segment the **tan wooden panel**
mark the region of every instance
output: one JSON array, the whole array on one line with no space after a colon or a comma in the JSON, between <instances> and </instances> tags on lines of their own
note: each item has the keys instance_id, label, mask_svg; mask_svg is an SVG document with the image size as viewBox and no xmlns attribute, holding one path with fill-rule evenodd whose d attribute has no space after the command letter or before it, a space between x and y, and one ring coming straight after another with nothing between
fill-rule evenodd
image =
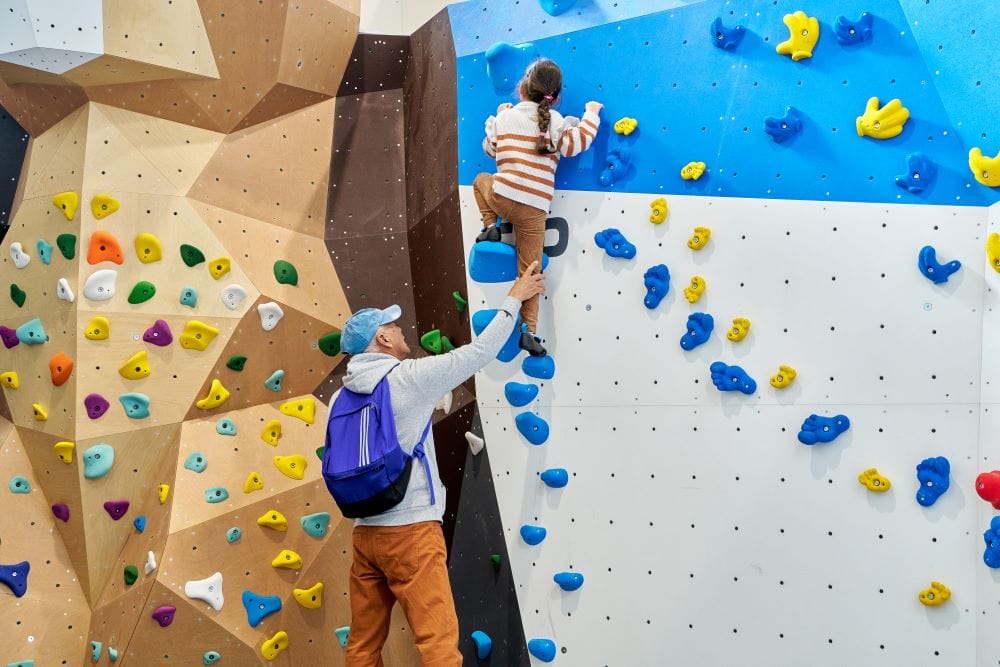
<instances>
[{"instance_id":1,"label":"tan wooden panel","mask_svg":"<svg viewBox=\"0 0 1000 667\"><path fill-rule=\"evenodd\" d=\"M359 12L348 10L331 2L288 2L278 77L279 82L308 90L335 96L340 85L346 65L357 37L359 24Z\"/></svg>"},{"instance_id":2,"label":"tan wooden panel","mask_svg":"<svg viewBox=\"0 0 1000 667\"><path fill-rule=\"evenodd\" d=\"M137 565L139 569L139 579L124 593L107 602L103 602L94 608L81 650L81 658L74 664L87 665L92 664L89 646L90 641L97 641L103 644L101 663L108 664L107 647L118 649L120 657L116 665L129 664L121 657L129 644L138 625L143 625L140 615L155 585L155 572L147 578L143 574L144 557ZM146 664L155 664L154 654ZM123 578L119 572L118 579Z\"/></svg>"},{"instance_id":3,"label":"tan wooden panel","mask_svg":"<svg viewBox=\"0 0 1000 667\"><path fill-rule=\"evenodd\" d=\"M32 137L37 137L86 104L87 98L84 90L76 86L60 85L9 85L0 79L0 106L4 107Z\"/></svg>"},{"instance_id":4,"label":"tan wooden panel","mask_svg":"<svg viewBox=\"0 0 1000 667\"><path fill-rule=\"evenodd\" d=\"M191 81L180 79L168 79L151 83L139 83L112 85L92 85L85 88L86 95L91 101L103 104L126 109L214 131L228 131L232 127L227 123L236 123L233 119L218 118L214 115L209 115L206 111L196 100L196 96L212 97L215 86L212 81ZM190 88L197 87L197 91Z\"/></svg>"},{"instance_id":5,"label":"tan wooden panel","mask_svg":"<svg viewBox=\"0 0 1000 667\"><path fill-rule=\"evenodd\" d=\"M26 180L24 191L24 198L48 196L65 191L74 190L79 191L82 187L87 130L89 125L89 108L85 104L33 139L26 156L26 161L21 178Z\"/></svg>"},{"instance_id":6,"label":"tan wooden panel","mask_svg":"<svg viewBox=\"0 0 1000 667\"><path fill-rule=\"evenodd\" d=\"M91 104L87 137L86 168L83 187L85 191L109 194L126 192L164 194L183 194L173 183L134 146L115 124L103 111L103 105ZM88 207L90 201L89 196L86 200ZM106 219L109 225L112 217Z\"/></svg>"},{"instance_id":7,"label":"tan wooden panel","mask_svg":"<svg viewBox=\"0 0 1000 667\"><path fill-rule=\"evenodd\" d=\"M114 55L102 55L78 66L62 75L64 81L81 86L111 86L132 83L139 83L143 85L156 84L162 80L200 79L205 77L185 71Z\"/></svg>"}]
</instances>

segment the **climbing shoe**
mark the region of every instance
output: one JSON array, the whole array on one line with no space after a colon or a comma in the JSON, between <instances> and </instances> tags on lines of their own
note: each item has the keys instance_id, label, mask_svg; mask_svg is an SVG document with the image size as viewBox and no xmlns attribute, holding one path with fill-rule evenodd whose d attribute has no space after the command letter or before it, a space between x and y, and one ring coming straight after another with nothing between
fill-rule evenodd
<instances>
[{"instance_id":1,"label":"climbing shoe","mask_svg":"<svg viewBox=\"0 0 1000 667\"><path fill-rule=\"evenodd\" d=\"M535 336L532 332L523 329L520 335L519 346L521 349L526 351L532 356L539 357L546 356L547 352L541 343L539 338Z\"/></svg>"},{"instance_id":2,"label":"climbing shoe","mask_svg":"<svg viewBox=\"0 0 1000 667\"><path fill-rule=\"evenodd\" d=\"M491 225L482 229L482 232L476 237L476 243L486 241L497 242L501 240L501 233L499 227L496 225Z\"/></svg>"}]
</instances>

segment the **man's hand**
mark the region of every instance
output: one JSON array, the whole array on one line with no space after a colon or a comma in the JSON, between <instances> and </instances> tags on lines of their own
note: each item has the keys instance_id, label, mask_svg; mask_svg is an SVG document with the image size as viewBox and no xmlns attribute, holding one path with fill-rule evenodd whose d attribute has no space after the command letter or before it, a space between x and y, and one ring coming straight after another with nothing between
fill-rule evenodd
<instances>
[{"instance_id":1,"label":"man's hand","mask_svg":"<svg viewBox=\"0 0 1000 667\"><path fill-rule=\"evenodd\" d=\"M544 279L541 273L535 273L539 265L539 261L533 261L527 268L524 273L519 276L514 283L509 293L509 295L514 297L523 302L545 291L544 283Z\"/></svg>"}]
</instances>

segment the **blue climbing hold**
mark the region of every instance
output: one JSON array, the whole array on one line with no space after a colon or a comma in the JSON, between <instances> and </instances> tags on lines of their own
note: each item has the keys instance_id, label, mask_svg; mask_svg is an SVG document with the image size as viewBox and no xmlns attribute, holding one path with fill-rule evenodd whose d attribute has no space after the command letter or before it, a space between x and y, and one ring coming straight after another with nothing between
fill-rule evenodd
<instances>
[{"instance_id":1,"label":"blue climbing hold","mask_svg":"<svg viewBox=\"0 0 1000 667\"><path fill-rule=\"evenodd\" d=\"M710 314L697 312L688 316L687 323L687 328L685 333L680 340L680 345L683 350L688 351L692 350L704 343L708 340L714 328L714 319Z\"/></svg>"},{"instance_id":2,"label":"blue climbing hold","mask_svg":"<svg viewBox=\"0 0 1000 667\"><path fill-rule=\"evenodd\" d=\"M258 595L249 590L245 590L242 594L242 602L247 614L248 622L251 627L256 627L265 617L282 609L282 605L280 597L276 596L264 596Z\"/></svg>"},{"instance_id":3,"label":"blue climbing hold","mask_svg":"<svg viewBox=\"0 0 1000 667\"><path fill-rule=\"evenodd\" d=\"M568 471L562 468L552 468L542 472L540 476L542 481L548 486L552 488L562 488L566 486L569 480Z\"/></svg>"},{"instance_id":4,"label":"blue climbing hold","mask_svg":"<svg viewBox=\"0 0 1000 667\"><path fill-rule=\"evenodd\" d=\"M197 451L190 454L185 461L184 468L199 473L203 472L207 467L207 460L203 454Z\"/></svg>"},{"instance_id":5,"label":"blue climbing hold","mask_svg":"<svg viewBox=\"0 0 1000 667\"><path fill-rule=\"evenodd\" d=\"M265 387L274 392L279 392L281 389L283 379L285 374L283 370L279 369L272 373L270 377L264 382Z\"/></svg>"},{"instance_id":6,"label":"blue climbing hold","mask_svg":"<svg viewBox=\"0 0 1000 667\"><path fill-rule=\"evenodd\" d=\"M19 494L29 494L31 490L30 482L24 477L19 475L11 478L9 485L9 489L12 493Z\"/></svg>"},{"instance_id":7,"label":"blue climbing hold","mask_svg":"<svg viewBox=\"0 0 1000 667\"><path fill-rule=\"evenodd\" d=\"M936 164L921 152L914 152L906 156L906 172L895 177L896 185L912 194L919 194L931 185L936 175Z\"/></svg>"},{"instance_id":8,"label":"blue climbing hold","mask_svg":"<svg viewBox=\"0 0 1000 667\"><path fill-rule=\"evenodd\" d=\"M115 454L113 447L108 444L101 443L93 446L87 449L83 454L84 477L88 479L94 479L102 477L110 471L113 465Z\"/></svg>"},{"instance_id":9,"label":"blue climbing hold","mask_svg":"<svg viewBox=\"0 0 1000 667\"><path fill-rule=\"evenodd\" d=\"M738 391L750 396L756 392L757 385L754 379L750 377L746 371L736 364L731 366L719 361L710 364L710 373L712 381L716 388L723 392Z\"/></svg>"},{"instance_id":10,"label":"blue climbing hold","mask_svg":"<svg viewBox=\"0 0 1000 667\"><path fill-rule=\"evenodd\" d=\"M522 371L528 376L539 379L550 379L554 377L555 371L555 364L554 359L549 355L540 357L528 356L522 360Z\"/></svg>"},{"instance_id":11,"label":"blue climbing hold","mask_svg":"<svg viewBox=\"0 0 1000 667\"><path fill-rule=\"evenodd\" d=\"M518 430L528 441L535 445L541 445L548 439L549 433L549 427L545 420L530 412L525 412L515 416L515 422Z\"/></svg>"},{"instance_id":12,"label":"blue climbing hold","mask_svg":"<svg viewBox=\"0 0 1000 667\"><path fill-rule=\"evenodd\" d=\"M40 318L35 318L18 327L15 331L15 335L19 341L29 345L35 345L44 343L48 341L48 336L45 331Z\"/></svg>"},{"instance_id":13,"label":"blue climbing hold","mask_svg":"<svg viewBox=\"0 0 1000 667\"><path fill-rule=\"evenodd\" d=\"M147 523L147 519L145 515L140 515L133 520L133 525L135 529L139 534L143 533L146 527Z\"/></svg>"},{"instance_id":14,"label":"blue climbing hold","mask_svg":"<svg viewBox=\"0 0 1000 667\"><path fill-rule=\"evenodd\" d=\"M490 655L492 648L492 640L484 631L477 630L472 633L472 639L475 645L477 658L480 660L486 660Z\"/></svg>"},{"instance_id":15,"label":"blue climbing hold","mask_svg":"<svg viewBox=\"0 0 1000 667\"><path fill-rule=\"evenodd\" d=\"M232 527L226 531L226 536L227 542L231 544L237 541L241 538L242 532L239 527Z\"/></svg>"},{"instance_id":16,"label":"blue climbing hold","mask_svg":"<svg viewBox=\"0 0 1000 667\"><path fill-rule=\"evenodd\" d=\"M119 396L119 399L123 406L128 417L132 419L141 419L150 417L150 400L147 395L140 393L126 393Z\"/></svg>"},{"instance_id":17,"label":"blue climbing hold","mask_svg":"<svg viewBox=\"0 0 1000 667\"><path fill-rule=\"evenodd\" d=\"M775 143L783 143L800 132L802 128L802 120L801 113L794 107L788 106L783 117L766 116L764 120L764 132L769 135Z\"/></svg>"},{"instance_id":18,"label":"blue climbing hold","mask_svg":"<svg viewBox=\"0 0 1000 667\"><path fill-rule=\"evenodd\" d=\"M532 402L537 396L540 388L534 384L525 384L514 382L507 382L504 391L507 401L514 407L522 407Z\"/></svg>"},{"instance_id":19,"label":"blue climbing hold","mask_svg":"<svg viewBox=\"0 0 1000 667\"><path fill-rule=\"evenodd\" d=\"M990 526L983 534L986 545L983 557L984 563L991 568L1000 568L1000 516L994 516L991 520Z\"/></svg>"},{"instance_id":20,"label":"blue climbing hold","mask_svg":"<svg viewBox=\"0 0 1000 667\"><path fill-rule=\"evenodd\" d=\"M206 502L212 504L223 502L228 499L229 495L227 490L223 487L213 487L205 490L204 495Z\"/></svg>"},{"instance_id":21,"label":"blue climbing hold","mask_svg":"<svg viewBox=\"0 0 1000 667\"><path fill-rule=\"evenodd\" d=\"M508 362L512 360L520 353L519 343L519 330L520 318L519 315L515 318L515 325L510 335L497 355L497 359L503 362ZM481 334L495 317L498 311L494 309L488 310L481 310L474 313L471 321L474 332L477 336Z\"/></svg>"},{"instance_id":22,"label":"blue climbing hold","mask_svg":"<svg viewBox=\"0 0 1000 667\"><path fill-rule=\"evenodd\" d=\"M44 265L50 265L52 257L53 246L43 239L39 239L37 242L37 249L39 257Z\"/></svg>"},{"instance_id":23,"label":"blue climbing hold","mask_svg":"<svg viewBox=\"0 0 1000 667\"><path fill-rule=\"evenodd\" d=\"M474 281L482 283L496 283L514 281L518 276L518 267L515 246L502 242L485 241L474 244L469 255L468 264L470 276ZM543 253L541 263L542 273L547 269L549 262L548 254Z\"/></svg>"},{"instance_id":24,"label":"blue climbing hold","mask_svg":"<svg viewBox=\"0 0 1000 667\"><path fill-rule=\"evenodd\" d=\"M571 9L575 4L577 0L539 0L541 8L547 13L552 16L557 16Z\"/></svg>"},{"instance_id":25,"label":"blue climbing hold","mask_svg":"<svg viewBox=\"0 0 1000 667\"><path fill-rule=\"evenodd\" d=\"M618 258L631 259L635 257L636 251L636 247L626 239L624 235L617 229L611 228L607 228L597 233L594 238L596 245L600 248L604 249L608 256Z\"/></svg>"},{"instance_id":26,"label":"blue climbing hold","mask_svg":"<svg viewBox=\"0 0 1000 667\"><path fill-rule=\"evenodd\" d=\"M319 512L314 514L306 515L300 518L300 523L305 532L313 538L322 539L325 535L329 525L331 517L328 512Z\"/></svg>"},{"instance_id":27,"label":"blue climbing hold","mask_svg":"<svg viewBox=\"0 0 1000 667\"><path fill-rule=\"evenodd\" d=\"M29 561L23 561L13 565L0 565L0 582L8 586L15 596L19 598L23 596L27 591L27 582L30 566Z\"/></svg>"},{"instance_id":28,"label":"blue climbing hold","mask_svg":"<svg viewBox=\"0 0 1000 667\"><path fill-rule=\"evenodd\" d=\"M610 151L605 158L605 167L598 178L602 186L609 187L625 177L628 173L631 165L631 153L627 147L623 146Z\"/></svg>"},{"instance_id":29,"label":"blue climbing hold","mask_svg":"<svg viewBox=\"0 0 1000 667\"><path fill-rule=\"evenodd\" d=\"M349 626L345 626L334 629L334 632L342 649L346 649L348 641L349 636L350 628Z\"/></svg>"},{"instance_id":30,"label":"blue climbing hold","mask_svg":"<svg viewBox=\"0 0 1000 667\"><path fill-rule=\"evenodd\" d=\"M203 655L203 665L211 665L217 662L221 659L221 654L216 651L206 651Z\"/></svg>"},{"instance_id":31,"label":"blue climbing hold","mask_svg":"<svg viewBox=\"0 0 1000 667\"><path fill-rule=\"evenodd\" d=\"M850 427L850 420L845 415L837 415L833 417L827 417L811 414L803 423L798 434L798 440L805 445L813 445L817 443L830 443Z\"/></svg>"},{"instance_id":32,"label":"blue climbing hold","mask_svg":"<svg viewBox=\"0 0 1000 667\"><path fill-rule=\"evenodd\" d=\"M119 656L118 650L110 646L107 649L109 661L111 663L115 663Z\"/></svg>"},{"instance_id":33,"label":"blue climbing hold","mask_svg":"<svg viewBox=\"0 0 1000 667\"><path fill-rule=\"evenodd\" d=\"M92 662L96 664L100 659L101 654L103 647L102 642L96 641L91 641L90 644Z\"/></svg>"},{"instance_id":34,"label":"blue climbing hold","mask_svg":"<svg viewBox=\"0 0 1000 667\"><path fill-rule=\"evenodd\" d=\"M916 500L921 506L928 507L933 505L950 487L950 464L947 458L940 456L925 459L915 468L920 486L916 494Z\"/></svg>"},{"instance_id":35,"label":"blue climbing hold","mask_svg":"<svg viewBox=\"0 0 1000 667\"><path fill-rule=\"evenodd\" d=\"M873 15L867 12L863 12L857 21L851 21L846 17L842 15L837 18L834 24L834 32L839 43L846 45L854 45L862 43L870 39L872 35Z\"/></svg>"},{"instance_id":36,"label":"blue climbing hold","mask_svg":"<svg viewBox=\"0 0 1000 667\"><path fill-rule=\"evenodd\" d=\"M508 93L514 90L521 80L528 66L540 56L536 48L531 42L518 45L512 45L506 42L498 42L489 47L484 54L487 74L497 93Z\"/></svg>"},{"instance_id":37,"label":"blue climbing hold","mask_svg":"<svg viewBox=\"0 0 1000 667\"><path fill-rule=\"evenodd\" d=\"M546 639L536 638L528 641L528 649L532 656L544 662L552 662L556 655L556 645L552 640Z\"/></svg>"},{"instance_id":38,"label":"blue climbing hold","mask_svg":"<svg viewBox=\"0 0 1000 667\"><path fill-rule=\"evenodd\" d=\"M228 418L222 418L216 425L216 430L218 434L228 436L235 436L237 432L236 426L232 419Z\"/></svg>"},{"instance_id":39,"label":"blue climbing hold","mask_svg":"<svg viewBox=\"0 0 1000 667\"><path fill-rule=\"evenodd\" d=\"M741 25L737 25L731 28L725 26L721 17L717 17L710 26L712 39L712 43L719 48L727 51L735 49L741 42L745 36L746 32L745 28Z\"/></svg>"},{"instance_id":40,"label":"blue climbing hold","mask_svg":"<svg viewBox=\"0 0 1000 667\"><path fill-rule=\"evenodd\" d=\"M670 280L669 268L663 264L658 264L648 269L644 275L644 285L647 291L646 295L644 299L644 304L647 309L655 309L667 294L669 290Z\"/></svg>"},{"instance_id":41,"label":"blue climbing hold","mask_svg":"<svg viewBox=\"0 0 1000 667\"><path fill-rule=\"evenodd\" d=\"M554 580L560 587L563 591L571 592L580 588L584 582L584 577L582 574L574 572L561 572L554 575Z\"/></svg>"},{"instance_id":42,"label":"blue climbing hold","mask_svg":"<svg viewBox=\"0 0 1000 667\"><path fill-rule=\"evenodd\" d=\"M542 542L546 536L546 529L542 527L529 525L523 525L520 529L520 534L524 542L533 546Z\"/></svg>"},{"instance_id":43,"label":"blue climbing hold","mask_svg":"<svg viewBox=\"0 0 1000 667\"><path fill-rule=\"evenodd\" d=\"M198 297L197 290L192 287L184 287L181 291L179 300L181 305L184 305L192 308L196 307Z\"/></svg>"},{"instance_id":44,"label":"blue climbing hold","mask_svg":"<svg viewBox=\"0 0 1000 667\"><path fill-rule=\"evenodd\" d=\"M918 269L924 276L936 284L941 284L947 282L951 275L958 271L961 267L961 263L958 259L942 264L937 261L935 248L929 245L923 247L920 251L918 258Z\"/></svg>"},{"instance_id":45,"label":"blue climbing hold","mask_svg":"<svg viewBox=\"0 0 1000 667\"><path fill-rule=\"evenodd\" d=\"M18 661L16 662L8 663L6 667L34 667L34 660L29 659L29 660Z\"/></svg>"}]
</instances>

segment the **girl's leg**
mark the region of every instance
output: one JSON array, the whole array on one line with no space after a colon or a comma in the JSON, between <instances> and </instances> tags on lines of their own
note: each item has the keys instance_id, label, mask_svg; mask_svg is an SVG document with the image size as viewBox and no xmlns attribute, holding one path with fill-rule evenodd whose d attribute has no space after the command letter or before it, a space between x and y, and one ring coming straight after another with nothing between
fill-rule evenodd
<instances>
[{"instance_id":1,"label":"girl's leg","mask_svg":"<svg viewBox=\"0 0 1000 667\"><path fill-rule=\"evenodd\" d=\"M497 213L495 209L493 186L493 175L489 173L479 173L473 182L474 194L477 204L482 216L484 227L489 227L495 224L497 219Z\"/></svg>"},{"instance_id":2,"label":"girl's leg","mask_svg":"<svg viewBox=\"0 0 1000 667\"><path fill-rule=\"evenodd\" d=\"M544 244L546 212L531 206L509 201L510 214L506 219L512 223L516 237L518 268L519 274L524 272L532 262L538 261L540 270ZM526 324L531 336L526 338L522 335L522 347L535 356L541 356L546 353L540 343L534 340L534 335L537 331L540 296L536 295L523 303L520 311L522 323Z\"/></svg>"}]
</instances>

